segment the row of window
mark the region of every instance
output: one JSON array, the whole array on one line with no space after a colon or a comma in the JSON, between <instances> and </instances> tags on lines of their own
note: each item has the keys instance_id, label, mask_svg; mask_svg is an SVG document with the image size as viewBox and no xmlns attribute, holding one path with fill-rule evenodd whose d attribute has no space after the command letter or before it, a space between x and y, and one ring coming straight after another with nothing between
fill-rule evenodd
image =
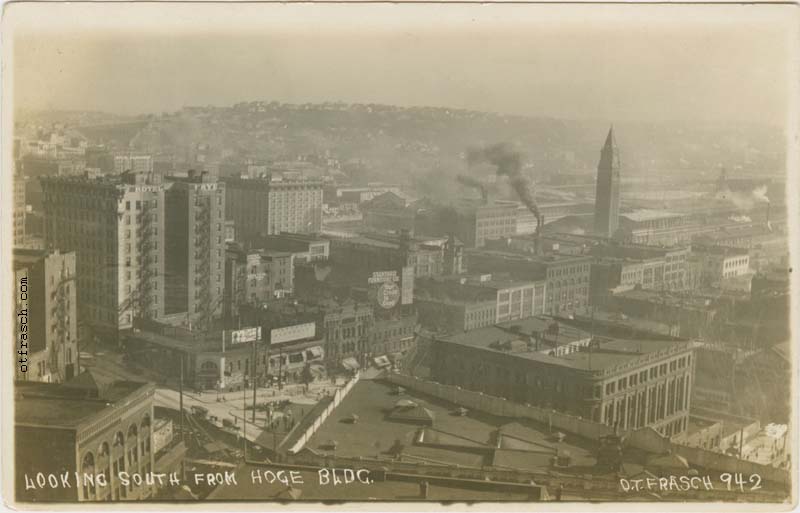
<instances>
[{"instance_id":1,"label":"row of window","mask_svg":"<svg viewBox=\"0 0 800 513\"><path fill-rule=\"evenodd\" d=\"M652 366L646 369L618 379L619 380L605 384L605 395L610 395L645 382L654 379L665 376L669 372L673 372L691 366L691 356L687 355L661 364ZM596 389L595 395L598 396L599 386Z\"/></svg>"}]
</instances>

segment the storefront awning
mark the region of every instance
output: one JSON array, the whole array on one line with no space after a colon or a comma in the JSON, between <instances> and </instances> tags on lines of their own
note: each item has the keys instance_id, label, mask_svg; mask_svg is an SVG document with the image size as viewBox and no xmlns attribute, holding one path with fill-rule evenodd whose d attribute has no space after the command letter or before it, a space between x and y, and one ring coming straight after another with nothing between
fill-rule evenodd
<instances>
[{"instance_id":1,"label":"storefront awning","mask_svg":"<svg viewBox=\"0 0 800 513\"><path fill-rule=\"evenodd\" d=\"M375 358L374 359L375 365L379 368L383 368L387 367L391 365L391 363L389 359L386 355L382 355Z\"/></svg>"},{"instance_id":2,"label":"storefront awning","mask_svg":"<svg viewBox=\"0 0 800 513\"><path fill-rule=\"evenodd\" d=\"M349 357L342 360L342 365L345 369L350 370L358 370L360 366L359 365L356 359L351 357Z\"/></svg>"}]
</instances>

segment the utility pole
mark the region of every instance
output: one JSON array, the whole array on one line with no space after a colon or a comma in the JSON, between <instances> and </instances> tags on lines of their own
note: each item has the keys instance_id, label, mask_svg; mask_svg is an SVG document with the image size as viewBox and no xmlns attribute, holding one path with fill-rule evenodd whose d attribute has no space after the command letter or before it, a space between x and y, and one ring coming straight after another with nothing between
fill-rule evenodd
<instances>
[{"instance_id":1,"label":"utility pole","mask_svg":"<svg viewBox=\"0 0 800 513\"><path fill-rule=\"evenodd\" d=\"M183 406L183 392L184 370L184 362L183 353L179 351L180 363L179 390L180 425L181 437L181 442L185 447L184 411ZM181 466L182 477L185 482L185 464L182 459Z\"/></svg>"},{"instance_id":2,"label":"utility pole","mask_svg":"<svg viewBox=\"0 0 800 513\"><path fill-rule=\"evenodd\" d=\"M253 404L252 421L254 426L256 421L256 405L257 383L257 375L256 371L257 367L257 347L256 345L258 336L253 341L253 377L252 375L253 383Z\"/></svg>"},{"instance_id":3,"label":"utility pole","mask_svg":"<svg viewBox=\"0 0 800 513\"><path fill-rule=\"evenodd\" d=\"M590 338L589 345L588 364L589 370L592 370L592 356L594 341L594 337L595 329L594 325L595 319L595 305L593 300L592 302L591 315L591 319Z\"/></svg>"},{"instance_id":4,"label":"utility pole","mask_svg":"<svg viewBox=\"0 0 800 513\"><path fill-rule=\"evenodd\" d=\"M180 424L182 441L185 441L184 428L184 421L183 414L184 416L183 399L183 391L184 369L183 354L179 352L180 364L179 389L179 397L180 419Z\"/></svg>"},{"instance_id":5,"label":"utility pole","mask_svg":"<svg viewBox=\"0 0 800 513\"><path fill-rule=\"evenodd\" d=\"M246 408L246 396L247 388L243 386L243 412L242 416L243 424L242 428L243 440L243 461L246 462L247 460L247 449L246 426L247 421Z\"/></svg>"},{"instance_id":6,"label":"utility pole","mask_svg":"<svg viewBox=\"0 0 800 513\"><path fill-rule=\"evenodd\" d=\"M278 386L279 390L282 390L283 386L282 371L282 364L283 360L282 355L282 347L283 346L279 347L279 367L278 382Z\"/></svg>"},{"instance_id":7,"label":"utility pole","mask_svg":"<svg viewBox=\"0 0 800 513\"><path fill-rule=\"evenodd\" d=\"M744 427L740 428L739 441L739 452L738 457L741 461L742 457L743 447L743 428Z\"/></svg>"}]
</instances>

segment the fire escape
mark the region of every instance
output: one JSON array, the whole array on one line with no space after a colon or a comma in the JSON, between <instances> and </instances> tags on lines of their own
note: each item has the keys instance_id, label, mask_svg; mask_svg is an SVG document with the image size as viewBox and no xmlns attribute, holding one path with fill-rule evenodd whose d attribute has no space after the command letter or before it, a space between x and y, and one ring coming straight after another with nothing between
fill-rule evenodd
<instances>
[{"instance_id":1,"label":"fire escape","mask_svg":"<svg viewBox=\"0 0 800 513\"><path fill-rule=\"evenodd\" d=\"M154 253L157 249L155 242L153 220L153 212L149 207L149 201L143 201L143 208L137 215L137 224L139 233L138 250L136 257L136 262L139 274L136 297L133 304L134 318L153 318L152 308L155 306L153 297L154 287L153 279L157 277L156 260Z\"/></svg>"},{"instance_id":2,"label":"fire escape","mask_svg":"<svg viewBox=\"0 0 800 513\"><path fill-rule=\"evenodd\" d=\"M202 329L206 328L209 321L214 312L213 311L211 288L211 232L210 228L211 222L211 196L196 196L194 206L195 211L194 224L194 284L195 288L194 297L194 303L196 307L196 324Z\"/></svg>"},{"instance_id":3,"label":"fire escape","mask_svg":"<svg viewBox=\"0 0 800 513\"><path fill-rule=\"evenodd\" d=\"M59 281L51 295L52 303L52 318L55 325L55 337L52 341L48 349L48 371L51 376L51 381L59 383L73 376L72 372L68 372L65 377L62 373L62 367L59 362L66 357L61 355L66 352L65 348L68 342L70 321L69 310L69 301L68 284L74 281L74 276L68 275L65 268L62 268L60 274ZM80 358L76 353L75 358Z\"/></svg>"}]
</instances>

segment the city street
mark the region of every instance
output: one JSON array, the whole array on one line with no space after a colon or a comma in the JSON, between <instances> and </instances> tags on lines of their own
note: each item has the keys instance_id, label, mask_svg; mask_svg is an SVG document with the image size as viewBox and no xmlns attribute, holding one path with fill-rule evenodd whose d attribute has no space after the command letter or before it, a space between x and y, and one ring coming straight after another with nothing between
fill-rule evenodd
<instances>
[{"instance_id":1,"label":"city street","mask_svg":"<svg viewBox=\"0 0 800 513\"><path fill-rule=\"evenodd\" d=\"M87 353L81 353L81 364L83 369L91 369L93 373L104 379L115 379L137 381L148 381L156 383L155 405L178 410L180 406L180 396L177 380L168 379L148 369L140 369L137 373L123 362L123 354L105 350L97 352L94 356ZM195 391L184 387L184 410L190 413L193 406L200 406L207 410L207 418L217 426L222 427L225 418L234 426L241 426L242 422L244 407L253 408L253 388L237 392ZM330 379L314 381L308 385L308 391L303 384L287 384L280 390L273 387L261 387L256 390L256 403L260 405L269 402L289 401L295 405L300 405L300 415L292 419L296 423L324 396L333 394L344 382L340 377L337 387ZM251 441L257 440L269 420L266 411L256 411L255 424L252 419L252 409L247 409L247 419L246 438ZM280 411L274 411L271 420L282 420L284 413Z\"/></svg>"}]
</instances>

